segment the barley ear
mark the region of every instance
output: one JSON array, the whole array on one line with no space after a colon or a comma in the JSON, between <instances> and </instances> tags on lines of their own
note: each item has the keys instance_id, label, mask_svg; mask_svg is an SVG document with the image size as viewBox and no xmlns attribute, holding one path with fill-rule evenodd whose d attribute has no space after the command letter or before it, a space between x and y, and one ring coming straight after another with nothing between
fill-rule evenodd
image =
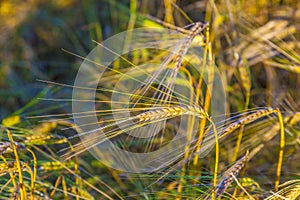
<instances>
[{"instance_id":1,"label":"barley ear","mask_svg":"<svg viewBox=\"0 0 300 200\"><path fill-rule=\"evenodd\" d=\"M216 197L220 197L226 190L228 186L230 186L233 181L234 181L234 177L236 177L244 166L248 159L249 151L247 150L246 154L235 163L234 165L224 172L222 177L218 185L217 186L216 193Z\"/></svg>"}]
</instances>

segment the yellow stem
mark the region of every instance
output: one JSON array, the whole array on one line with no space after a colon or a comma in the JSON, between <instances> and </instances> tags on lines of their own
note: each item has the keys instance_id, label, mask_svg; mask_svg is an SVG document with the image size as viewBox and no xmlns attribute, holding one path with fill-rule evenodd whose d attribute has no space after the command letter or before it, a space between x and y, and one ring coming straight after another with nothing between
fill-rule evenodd
<instances>
[{"instance_id":1,"label":"yellow stem","mask_svg":"<svg viewBox=\"0 0 300 200\"><path fill-rule=\"evenodd\" d=\"M235 162L236 161L238 156L238 152L239 152L242 139L244 130L244 125L241 125L237 140L234 154L232 160L232 162ZM248 109L250 98L250 92L247 92L246 96L246 100L244 108L246 110ZM244 114L243 116L245 116Z\"/></svg>"},{"instance_id":2,"label":"yellow stem","mask_svg":"<svg viewBox=\"0 0 300 200\"><path fill-rule=\"evenodd\" d=\"M28 152L30 152L32 154L33 160L33 176L31 182L31 197L33 200L33 197L35 185L37 170L37 161L36 157L34 153L31 149L27 148L26 148Z\"/></svg>"},{"instance_id":3,"label":"yellow stem","mask_svg":"<svg viewBox=\"0 0 300 200\"><path fill-rule=\"evenodd\" d=\"M279 109L277 107L277 112L280 125L280 148L278 162L276 174L275 189L276 193L278 191L278 187L279 187L281 171L282 167L284 152L285 142L284 125L282 115Z\"/></svg>"},{"instance_id":4,"label":"yellow stem","mask_svg":"<svg viewBox=\"0 0 300 200\"><path fill-rule=\"evenodd\" d=\"M18 170L19 176L20 195L22 200L27 200L27 198L25 186L23 180L23 176L20 162L18 154L17 149L15 146L13 138L9 130L7 129L6 129L8 137L11 143L14 153L15 157Z\"/></svg>"},{"instance_id":5,"label":"yellow stem","mask_svg":"<svg viewBox=\"0 0 300 200\"><path fill-rule=\"evenodd\" d=\"M216 151L215 156L215 165L214 170L213 185L212 196L212 200L214 200L216 197L216 193L215 195L217 183L218 168L219 162L219 148L218 133L214 123L209 117L208 119L211 123L212 124L215 138L215 144L216 148L215 146Z\"/></svg>"},{"instance_id":6,"label":"yellow stem","mask_svg":"<svg viewBox=\"0 0 300 200\"><path fill-rule=\"evenodd\" d=\"M212 58L211 45L209 42L209 27L207 27L206 32L206 42L204 54L203 59L203 65L202 67L203 69L207 66L205 66L207 54L209 58L209 76L207 85L207 91L205 96L204 109L206 111L210 110L209 109L211 97L210 92L211 94L212 88L212 81L214 77L214 73L212 65ZM199 137L196 146L196 154L193 161L193 164L196 165L198 164L199 154L201 146L202 141L204 137L204 128L206 123L206 119L201 119L199 129ZM200 95L200 87L201 89L203 79L199 78L198 88L197 89L196 99L198 102Z\"/></svg>"}]
</instances>

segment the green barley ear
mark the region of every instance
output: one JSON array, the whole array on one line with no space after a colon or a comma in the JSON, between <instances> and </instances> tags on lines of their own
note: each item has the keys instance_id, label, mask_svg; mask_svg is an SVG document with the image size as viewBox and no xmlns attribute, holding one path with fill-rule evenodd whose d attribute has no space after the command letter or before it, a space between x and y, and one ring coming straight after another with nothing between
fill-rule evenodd
<instances>
[{"instance_id":1,"label":"green barley ear","mask_svg":"<svg viewBox=\"0 0 300 200\"><path fill-rule=\"evenodd\" d=\"M48 162L42 163L40 167L39 166L39 170L48 171L57 171L65 169L63 168L65 167L72 168L76 165L75 164L73 161L65 162L64 161L64 165L59 161L51 161L53 162Z\"/></svg>"}]
</instances>

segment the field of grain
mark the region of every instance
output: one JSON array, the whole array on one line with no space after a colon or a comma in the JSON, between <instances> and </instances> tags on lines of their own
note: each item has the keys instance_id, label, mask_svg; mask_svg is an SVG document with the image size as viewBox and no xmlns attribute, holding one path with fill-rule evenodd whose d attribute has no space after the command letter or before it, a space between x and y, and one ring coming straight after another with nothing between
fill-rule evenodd
<instances>
[{"instance_id":1,"label":"field of grain","mask_svg":"<svg viewBox=\"0 0 300 200\"><path fill-rule=\"evenodd\" d=\"M2 0L0 4L0 190L0 199L77 199L123 199L277 199L300 199L300 192L300 3L291 0L276 1L186 0L99 0L57 0L51 1L21 0Z\"/></svg>"}]
</instances>

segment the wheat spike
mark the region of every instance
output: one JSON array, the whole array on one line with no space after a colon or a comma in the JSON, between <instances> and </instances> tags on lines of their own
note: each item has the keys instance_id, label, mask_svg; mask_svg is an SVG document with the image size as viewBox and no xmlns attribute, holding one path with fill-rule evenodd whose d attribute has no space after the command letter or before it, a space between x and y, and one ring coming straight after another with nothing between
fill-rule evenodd
<instances>
[{"instance_id":1,"label":"wheat spike","mask_svg":"<svg viewBox=\"0 0 300 200\"><path fill-rule=\"evenodd\" d=\"M11 145L11 142L0 142L0 156L4 154L13 152L13 149ZM22 144L17 142L13 142L13 144L16 148L16 149L21 151L22 150L26 149L26 147Z\"/></svg>"},{"instance_id":2,"label":"wheat spike","mask_svg":"<svg viewBox=\"0 0 300 200\"><path fill-rule=\"evenodd\" d=\"M255 112L235 121L236 122L231 123L228 125L222 130L221 131L221 135L220 133L219 139L223 139L224 138L242 126L250 123L258 119L271 114L274 113L278 113L278 110L271 108L264 108L260 109L255 111ZM208 146L204 147L203 145L202 148L202 153L204 152L207 152ZM212 140L213 136L211 135L205 139L205 141L210 140ZM213 144L213 142L210 143ZM204 155L205 153L203 154Z\"/></svg>"},{"instance_id":3,"label":"wheat spike","mask_svg":"<svg viewBox=\"0 0 300 200\"><path fill-rule=\"evenodd\" d=\"M156 99L156 103L160 102L158 103L166 102L170 101L172 96L171 92L173 89L174 80L175 80L182 63L183 59L192 43L195 37L196 36L200 34L208 25L209 24L204 24L200 22L197 22L192 28L188 35L183 39L182 43L179 44L180 46L177 51L177 48L173 49L177 52L172 52L171 56L169 56L163 61L164 65L164 66L159 69L158 70L154 75L150 77L146 80L145 85L147 85L143 91L141 96L143 96L150 87L152 83L156 80L163 71L163 69L167 69L169 67L171 68L164 72L164 77L161 81L156 91L161 93L159 95ZM169 80L166 79L167 76Z\"/></svg>"},{"instance_id":4,"label":"wheat spike","mask_svg":"<svg viewBox=\"0 0 300 200\"><path fill-rule=\"evenodd\" d=\"M64 167L68 167L69 168L74 167L75 163L71 161L69 162L64 162L63 164L60 162L59 161L55 162L54 161L52 162L47 162L43 163L39 169L41 170L48 171L56 171L64 169Z\"/></svg>"},{"instance_id":5,"label":"wheat spike","mask_svg":"<svg viewBox=\"0 0 300 200\"><path fill-rule=\"evenodd\" d=\"M275 200L284 199L291 200L295 200L299 199L300 195L300 180L298 179L294 179L296 180L291 180L284 183L279 186L281 188L277 193L272 192L270 193L273 193L266 198L264 199L268 200Z\"/></svg>"},{"instance_id":6,"label":"wheat spike","mask_svg":"<svg viewBox=\"0 0 300 200\"><path fill-rule=\"evenodd\" d=\"M0 176L2 176L8 173L14 173L18 171L17 162L15 161L7 161L9 162L1 163L0 164ZM29 167L27 163L25 162L20 161L20 165L22 170L24 170L28 168Z\"/></svg>"},{"instance_id":7,"label":"wheat spike","mask_svg":"<svg viewBox=\"0 0 300 200\"><path fill-rule=\"evenodd\" d=\"M285 197L290 200L296 200L300 195L300 184L297 185L293 188L291 190Z\"/></svg>"},{"instance_id":8,"label":"wheat spike","mask_svg":"<svg viewBox=\"0 0 300 200\"><path fill-rule=\"evenodd\" d=\"M200 22L197 22L192 28L190 33L189 33L187 42L183 44L183 45L179 51L175 59L175 68L178 69L181 67L181 62L182 64L183 57L186 53L188 49L191 45L192 42L195 37L196 36L200 34L205 28L208 24L204 24Z\"/></svg>"},{"instance_id":9,"label":"wheat spike","mask_svg":"<svg viewBox=\"0 0 300 200\"><path fill-rule=\"evenodd\" d=\"M50 122L45 122L40 124L32 129L32 132L36 134L44 134L48 133L53 130L53 129L57 127L58 123L59 122L53 121L48 121Z\"/></svg>"},{"instance_id":10,"label":"wheat spike","mask_svg":"<svg viewBox=\"0 0 300 200\"><path fill-rule=\"evenodd\" d=\"M247 151L246 155L244 156L240 159L231 167L227 170L225 171L220 182L217 187L216 192L216 197L218 197L222 195L226 190L229 185L234 181L234 177L236 177L244 166L248 159L249 152Z\"/></svg>"},{"instance_id":11,"label":"wheat spike","mask_svg":"<svg viewBox=\"0 0 300 200\"><path fill-rule=\"evenodd\" d=\"M81 133L81 135L85 135L93 132L100 131L104 131L107 137L111 138L116 137L122 134L126 131L129 131L140 128L140 125L144 125L154 123L168 119L183 115L190 115L195 116L201 118L209 118L208 114L205 110L198 106L174 105L176 106L164 107L159 107L153 110L147 111L143 113L137 115L129 119L125 119L125 120L114 123L108 125L92 131L91 132ZM73 151L68 152L63 156L68 159L87 150L86 147L90 148L94 147L95 145L99 144L105 140L98 140L94 138L89 138L84 141L85 147L83 147L81 143L76 144L72 150ZM121 131L113 127L118 124L122 129ZM135 121L136 125L132 126L132 124L127 122L132 120ZM62 150L64 151L71 148L67 148ZM109 129L106 132L105 129ZM76 153L74 155L74 149Z\"/></svg>"},{"instance_id":12,"label":"wheat spike","mask_svg":"<svg viewBox=\"0 0 300 200\"><path fill-rule=\"evenodd\" d=\"M291 184L283 189L283 192L287 194L284 195L285 198L290 200L294 200L298 199L299 196L300 198L300 180L291 180L293 181L289 181L283 184L284 185L291 183Z\"/></svg>"},{"instance_id":13,"label":"wheat spike","mask_svg":"<svg viewBox=\"0 0 300 200\"><path fill-rule=\"evenodd\" d=\"M78 195L79 196L83 199L87 199L94 200L94 197L87 191L82 188L74 186L71 187L71 192Z\"/></svg>"},{"instance_id":14,"label":"wheat spike","mask_svg":"<svg viewBox=\"0 0 300 200\"><path fill-rule=\"evenodd\" d=\"M265 109L260 109L256 111L256 112L249 115L232 123L227 127L223 130L223 135L222 133L221 138L225 137L226 136L230 133L237 129L243 125L250 123L260 118L272 114L270 113L275 113L279 112L275 109L271 108L263 108Z\"/></svg>"},{"instance_id":15,"label":"wheat spike","mask_svg":"<svg viewBox=\"0 0 300 200\"><path fill-rule=\"evenodd\" d=\"M182 115L191 115L196 116L200 118L206 118L209 116L208 115L201 107L195 106L173 106L171 107L161 108L156 110L150 111L145 112L140 114L136 116L139 120L139 122L146 122L155 121L161 119L165 119L175 117Z\"/></svg>"},{"instance_id":16,"label":"wheat spike","mask_svg":"<svg viewBox=\"0 0 300 200\"><path fill-rule=\"evenodd\" d=\"M52 135L46 134L48 135L37 135L27 136L25 140L23 141L26 143L36 145L53 144L59 144L66 143L68 142L67 138L60 136L56 135Z\"/></svg>"}]
</instances>

